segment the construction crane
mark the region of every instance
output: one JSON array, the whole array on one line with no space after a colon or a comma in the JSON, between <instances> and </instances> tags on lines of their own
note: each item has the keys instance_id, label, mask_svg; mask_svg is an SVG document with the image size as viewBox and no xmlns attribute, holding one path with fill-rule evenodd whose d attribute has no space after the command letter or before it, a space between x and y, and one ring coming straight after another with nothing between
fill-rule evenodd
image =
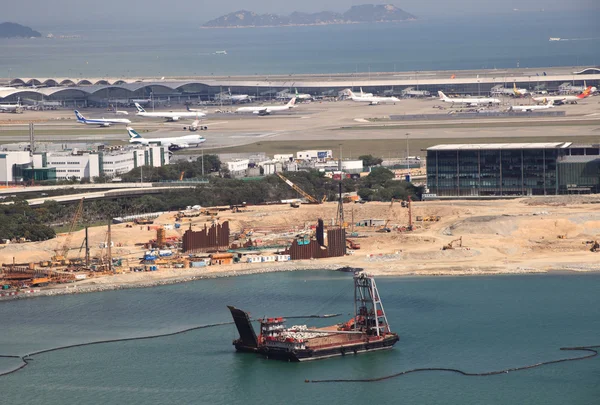
<instances>
[{"instance_id":1,"label":"construction crane","mask_svg":"<svg viewBox=\"0 0 600 405\"><path fill-rule=\"evenodd\" d=\"M296 191L311 203L314 204L320 204L321 202L309 194L304 191L280 173L278 172L277 171L276 175L293 189Z\"/></svg>"},{"instance_id":2,"label":"construction crane","mask_svg":"<svg viewBox=\"0 0 600 405\"><path fill-rule=\"evenodd\" d=\"M69 249L70 244L77 222L81 216L83 211L83 206L84 198L81 198L75 213L71 222L67 236L61 248L55 250L55 256L51 259L55 262L61 262L66 261Z\"/></svg>"}]
</instances>

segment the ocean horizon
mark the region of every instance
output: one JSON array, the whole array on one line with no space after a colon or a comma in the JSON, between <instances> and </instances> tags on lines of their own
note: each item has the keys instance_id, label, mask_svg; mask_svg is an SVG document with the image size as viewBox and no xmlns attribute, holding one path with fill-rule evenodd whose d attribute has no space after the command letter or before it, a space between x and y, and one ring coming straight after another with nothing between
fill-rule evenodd
<instances>
[{"instance_id":1,"label":"ocean horizon","mask_svg":"<svg viewBox=\"0 0 600 405\"><path fill-rule=\"evenodd\" d=\"M0 39L0 77L93 77L266 75L389 72L550 67L563 66L591 66L600 63L596 50L600 45L600 37L594 17L552 12L519 12L510 14L445 18L439 17L392 23L221 29L201 29L199 24L118 24L112 25L92 24L52 25L31 27L47 34L76 36L72 38ZM549 41L549 37L559 37L562 41Z\"/></svg>"}]
</instances>

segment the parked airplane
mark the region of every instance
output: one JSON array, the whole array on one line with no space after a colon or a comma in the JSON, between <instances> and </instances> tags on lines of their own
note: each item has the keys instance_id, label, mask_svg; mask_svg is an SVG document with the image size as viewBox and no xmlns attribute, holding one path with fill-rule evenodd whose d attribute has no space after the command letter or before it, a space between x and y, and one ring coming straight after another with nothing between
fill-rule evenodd
<instances>
[{"instance_id":1,"label":"parked airplane","mask_svg":"<svg viewBox=\"0 0 600 405\"><path fill-rule=\"evenodd\" d=\"M364 93L362 87L360 87L360 93L361 97L373 97L373 93Z\"/></svg>"},{"instance_id":2,"label":"parked airplane","mask_svg":"<svg viewBox=\"0 0 600 405\"><path fill-rule=\"evenodd\" d=\"M355 95L351 90L348 90L351 100L357 102L366 102L370 105L377 105L381 103L394 103L401 101L397 97L391 96L393 97L386 97L362 95L360 96Z\"/></svg>"},{"instance_id":3,"label":"parked airplane","mask_svg":"<svg viewBox=\"0 0 600 405\"><path fill-rule=\"evenodd\" d=\"M242 102L246 102L250 101L250 96L246 94L233 95L231 92L230 87L228 90L229 99L235 103Z\"/></svg>"},{"instance_id":4,"label":"parked airplane","mask_svg":"<svg viewBox=\"0 0 600 405\"><path fill-rule=\"evenodd\" d=\"M469 106L488 105L499 104L502 102L496 98L450 98L445 95L442 91L437 91L441 101L453 104L463 104Z\"/></svg>"},{"instance_id":5,"label":"parked airplane","mask_svg":"<svg viewBox=\"0 0 600 405\"><path fill-rule=\"evenodd\" d=\"M580 93L584 91L588 87L586 83L586 81L585 80L583 86L576 86L569 83L563 83L563 84L559 86L559 91L561 94L576 93ZM593 86L592 85L590 92L591 93L596 93L597 91L597 87Z\"/></svg>"},{"instance_id":6,"label":"parked airplane","mask_svg":"<svg viewBox=\"0 0 600 405\"><path fill-rule=\"evenodd\" d=\"M509 111L525 112L529 112L537 110L543 110L553 108L555 107L552 101L547 101L547 103L542 105L520 105L510 106Z\"/></svg>"},{"instance_id":7,"label":"parked airplane","mask_svg":"<svg viewBox=\"0 0 600 405\"><path fill-rule=\"evenodd\" d=\"M284 105L274 106L247 107L241 107L236 110L236 113L251 113L261 115L259 116L269 115L272 113L280 111L286 111L290 109L295 108L296 99L294 96L288 103Z\"/></svg>"},{"instance_id":8,"label":"parked airplane","mask_svg":"<svg viewBox=\"0 0 600 405\"><path fill-rule=\"evenodd\" d=\"M104 127L108 127L113 124L120 124L127 125L132 122L128 119L103 119L105 118L97 119L86 119L79 111L75 110L74 112L76 116L77 122L84 124L91 125L98 125Z\"/></svg>"},{"instance_id":9,"label":"parked airplane","mask_svg":"<svg viewBox=\"0 0 600 405\"><path fill-rule=\"evenodd\" d=\"M187 135L178 137L158 138L144 138L131 127L127 127L127 131L130 139L129 142L133 144L150 145L158 145L167 147L171 151L175 151L180 149L187 148L194 144L197 146L205 141L205 137L198 135Z\"/></svg>"},{"instance_id":10,"label":"parked airplane","mask_svg":"<svg viewBox=\"0 0 600 405\"><path fill-rule=\"evenodd\" d=\"M513 88L514 96L517 97L522 97L530 93L529 92L529 91L525 89L519 89L516 87L516 83L513 83Z\"/></svg>"},{"instance_id":11,"label":"parked airplane","mask_svg":"<svg viewBox=\"0 0 600 405\"><path fill-rule=\"evenodd\" d=\"M298 91L296 87L295 90L295 97L299 100L312 100L312 95L305 93L298 93Z\"/></svg>"},{"instance_id":12,"label":"parked airplane","mask_svg":"<svg viewBox=\"0 0 600 405\"><path fill-rule=\"evenodd\" d=\"M16 113L20 111L22 107L20 100L19 98L16 104L0 104L0 111L3 112L11 112Z\"/></svg>"},{"instance_id":13,"label":"parked airplane","mask_svg":"<svg viewBox=\"0 0 600 405\"><path fill-rule=\"evenodd\" d=\"M141 107L139 103L134 103L138 111L136 115L147 118L162 118L168 121L177 121L181 118L197 118L202 117L206 115L205 113L193 111L181 112L147 112Z\"/></svg>"},{"instance_id":14,"label":"parked airplane","mask_svg":"<svg viewBox=\"0 0 600 405\"><path fill-rule=\"evenodd\" d=\"M588 97L591 93L592 86L588 86L581 94L577 95L568 95L550 96L544 95L546 96L533 97L533 101L540 103L547 103L548 101L552 101L554 105L567 104L577 104L577 102Z\"/></svg>"},{"instance_id":15,"label":"parked airplane","mask_svg":"<svg viewBox=\"0 0 600 405\"><path fill-rule=\"evenodd\" d=\"M186 108L188 112L200 113L206 115L206 110L205 110L190 108L189 105L186 105Z\"/></svg>"}]
</instances>

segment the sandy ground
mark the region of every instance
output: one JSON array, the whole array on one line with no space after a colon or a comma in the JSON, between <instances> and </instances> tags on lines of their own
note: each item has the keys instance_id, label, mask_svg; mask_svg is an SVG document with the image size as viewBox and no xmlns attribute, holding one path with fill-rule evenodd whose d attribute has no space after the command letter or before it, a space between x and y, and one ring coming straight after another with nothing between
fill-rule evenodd
<instances>
[{"instance_id":1,"label":"sandy ground","mask_svg":"<svg viewBox=\"0 0 600 405\"><path fill-rule=\"evenodd\" d=\"M162 269L156 272L128 273L90 278L68 287L60 286L57 291L74 288L78 291L145 286L184 281L200 278L303 269L332 269L347 265L363 268L374 275L385 276L416 275L467 275L528 273L558 271L600 271L600 253L591 253L586 241L600 239L600 196L539 197L500 201L475 201L413 202L413 220L418 216L441 216L440 222L416 222L416 231L407 233L394 230L389 233L380 233L371 228L353 227L360 236L352 239L361 244L361 249L346 257L272 264L240 264L189 269ZM335 217L336 203L326 203L318 206L304 205L297 210L285 205L248 207L244 213L223 212L218 221L230 221L232 233L250 229L254 231L252 238L264 245L277 245L287 241L321 217L328 223ZM143 225L129 228L124 224L112 226L113 256L125 259L125 267L137 265L145 248L134 245L155 238L156 232ZM396 203L391 208L389 203L345 204L346 221L350 223L369 218L390 219L389 228L408 224L408 210ZM56 240L34 243L7 245L0 249L0 263L22 263L49 259L57 247L63 244L66 236L61 234ZM106 240L107 227L96 227L89 230L92 256L103 253L98 244ZM208 217L198 217L182 225L182 229L167 231L167 236L179 236L191 225L194 230L211 223ZM82 257L79 252L85 232L79 231L72 236L70 257ZM441 250L442 246L462 236L463 246L450 250ZM155 223L174 224L174 214L164 214Z\"/></svg>"}]
</instances>

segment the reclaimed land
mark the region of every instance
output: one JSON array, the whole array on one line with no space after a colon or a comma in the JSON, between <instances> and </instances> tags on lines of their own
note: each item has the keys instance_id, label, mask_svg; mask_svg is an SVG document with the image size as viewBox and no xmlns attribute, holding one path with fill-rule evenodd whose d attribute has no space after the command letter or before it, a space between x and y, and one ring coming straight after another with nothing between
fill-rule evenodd
<instances>
[{"instance_id":1,"label":"reclaimed land","mask_svg":"<svg viewBox=\"0 0 600 405\"><path fill-rule=\"evenodd\" d=\"M76 283L43 288L38 292L17 297L64 294L153 286L216 277L224 277L280 271L313 270L332 270L342 266L360 267L377 276L434 276L491 275L559 272L600 272L598 253L591 253L588 242L600 236L600 195L582 196L535 197L510 200L443 201L413 202L413 221L418 216L439 216L441 220L432 222L415 222L414 232L401 232L395 229L408 223L408 210L398 204L391 207L389 203L345 204L346 218L354 217L354 221L371 218L389 218L390 233L377 232L377 228L353 227L359 236L351 238L362 246L351 255L337 258L279 263L241 264L180 269L167 267L151 272L128 272L112 275L98 275ZM279 245L288 241L307 223L315 223L317 218L335 218L337 203L326 203L321 205L302 205L298 210L287 205L250 206L242 212L225 212L220 215L219 221L229 221L233 233L253 227L253 237L271 245ZM124 223L112 226L114 244L113 255L123 260L125 268L137 266L145 248L135 245L155 237L157 232L141 225L128 229ZM41 242L7 245L0 251L0 262L7 263L49 260L58 244L64 243L66 236L62 235L55 239ZM106 239L106 227L94 227L89 230L93 256L101 253L98 243ZM77 252L85 233L77 231L70 240L72 252ZM193 217L189 224L198 229L211 222L211 217ZM155 224L173 224L175 213L167 213L158 218ZM462 247L455 241L452 249L443 251L442 247L462 237ZM181 236L181 229L167 230L167 236Z\"/></svg>"}]
</instances>

